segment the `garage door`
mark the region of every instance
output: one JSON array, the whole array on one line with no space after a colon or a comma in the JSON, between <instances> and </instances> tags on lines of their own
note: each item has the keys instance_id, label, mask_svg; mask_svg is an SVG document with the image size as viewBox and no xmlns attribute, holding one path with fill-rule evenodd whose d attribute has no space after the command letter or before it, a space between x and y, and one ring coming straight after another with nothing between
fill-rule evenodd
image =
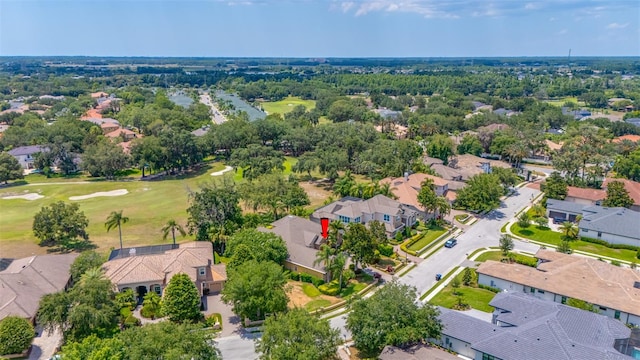
<instances>
[{"instance_id":1,"label":"garage door","mask_svg":"<svg viewBox=\"0 0 640 360\"><path fill-rule=\"evenodd\" d=\"M222 289L222 284L220 283L209 284L210 293L219 293Z\"/></svg>"},{"instance_id":2,"label":"garage door","mask_svg":"<svg viewBox=\"0 0 640 360\"><path fill-rule=\"evenodd\" d=\"M550 211L549 213L549 217L553 219L556 218L561 218L566 219L566 213L559 212L555 211Z\"/></svg>"}]
</instances>

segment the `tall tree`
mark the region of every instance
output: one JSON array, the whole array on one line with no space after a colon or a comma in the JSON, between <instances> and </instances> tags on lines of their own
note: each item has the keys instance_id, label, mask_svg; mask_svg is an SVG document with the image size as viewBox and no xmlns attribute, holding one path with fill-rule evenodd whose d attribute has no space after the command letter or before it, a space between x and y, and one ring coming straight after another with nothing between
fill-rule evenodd
<instances>
[{"instance_id":1,"label":"tall tree","mask_svg":"<svg viewBox=\"0 0 640 360\"><path fill-rule=\"evenodd\" d=\"M71 266L69 271L74 282L79 281L82 275L86 272L91 269L99 268L106 260L104 256L92 250L88 250L81 253L74 261Z\"/></svg>"},{"instance_id":2,"label":"tall tree","mask_svg":"<svg viewBox=\"0 0 640 360\"><path fill-rule=\"evenodd\" d=\"M434 213L437 209L437 197L432 179L427 178L422 182L420 190L417 196L417 200L420 205L424 208L427 213Z\"/></svg>"},{"instance_id":3,"label":"tall tree","mask_svg":"<svg viewBox=\"0 0 640 360\"><path fill-rule=\"evenodd\" d=\"M566 181L562 177L558 171L554 171L550 176L546 178L545 182L542 184L541 188L546 198L561 200L564 200L568 192L568 187Z\"/></svg>"},{"instance_id":4,"label":"tall tree","mask_svg":"<svg viewBox=\"0 0 640 360\"><path fill-rule=\"evenodd\" d=\"M508 234L505 234L500 237L499 241L499 245L502 252L503 256L508 256L511 250L513 250L514 246L514 242L512 236Z\"/></svg>"},{"instance_id":5,"label":"tall tree","mask_svg":"<svg viewBox=\"0 0 640 360\"><path fill-rule=\"evenodd\" d=\"M196 234L196 240L200 241L209 239L211 233L215 234L214 241L214 246L219 253L223 253L224 249L223 242L221 242L222 234L230 234L242 225L242 211L239 205L239 196L235 188L230 184L224 184L230 186L218 187L208 187L202 188L199 192L191 193L189 198L190 204L187 210L189 215L188 222L189 234Z\"/></svg>"},{"instance_id":6,"label":"tall tree","mask_svg":"<svg viewBox=\"0 0 640 360\"><path fill-rule=\"evenodd\" d=\"M492 174L480 174L474 176L467 182L467 186L458 192L456 203L459 206L468 210L477 211L489 211L498 208L500 205L500 199L503 194L503 188L500 184L498 177Z\"/></svg>"},{"instance_id":7,"label":"tall tree","mask_svg":"<svg viewBox=\"0 0 640 360\"><path fill-rule=\"evenodd\" d=\"M34 217L33 228L34 236L40 240L39 246L57 246L64 250L84 247L88 244L89 236L86 230L89 223L88 219L83 212L79 210L79 205L76 203L68 204L61 201L43 207Z\"/></svg>"},{"instance_id":8,"label":"tall tree","mask_svg":"<svg viewBox=\"0 0 640 360\"><path fill-rule=\"evenodd\" d=\"M483 147L480 141L476 136L470 135L465 135L460 143L457 147L458 154L471 154L476 156L480 156L483 151Z\"/></svg>"},{"instance_id":9,"label":"tall tree","mask_svg":"<svg viewBox=\"0 0 640 360\"><path fill-rule=\"evenodd\" d=\"M612 207L623 207L627 208L631 207L634 203L633 199L629 195L624 183L620 181L613 181L607 184L606 197L602 204L603 206Z\"/></svg>"},{"instance_id":10,"label":"tall tree","mask_svg":"<svg viewBox=\"0 0 640 360\"><path fill-rule=\"evenodd\" d=\"M430 338L439 338L442 329L442 325L437 317L439 312L429 304L423 304L416 301L417 295L415 288L395 282L391 282L379 290L371 297L354 302L350 306L351 311L347 318L347 328L351 331L356 348L366 357L377 357L386 345L405 347Z\"/></svg>"},{"instance_id":11,"label":"tall tree","mask_svg":"<svg viewBox=\"0 0 640 360\"><path fill-rule=\"evenodd\" d=\"M332 248L326 244L322 244L318 252L316 254L316 259L315 259L313 264L316 265L322 264L326 270L331 268L331 261L334 255L335 251L336 250Z\"/></svg>"},{"instance_id":12,"label":"tall tree","mask_svg":"<svg viewBox=\"0 0 640 360\"><path fill-rule=\"evenodd\" d=\"M173 242L174 246L176 243L176 231L178 231L183 237L186 236L186 232L182 226L182 225L178 224L174 219L170 219L165 225L162 229L163 235L163 240L166 240L170 232L172 234Z\"/></svg>"},{"instance_id":13,"label":"tall tree","mask_svg":"<svg viewBox=\"0 0 640 360\"><path fill-rule=\"evenodd\" d=\"M331 274L331 278L332 280L337 278L339 282L339 289L341 290L344 285L343 278L345 267L347 263L348 257L347 253L341 251L336 254L332 259L329 270Z\"/></svg>"},{"instance_id":14,"label":"tall tree","mask_svg":"<svg viewBox=\"0 0 640 360\"><path fill-rule=\"evenodd\" d=\"M288 251L285 242L280 236L270 232L264 232L253 229L243 229L229 238L225 254L227 257L234 258L237 249L243 244L249 250L251 254L250 258L259 261L273 261L281 266L288 257Z\"/></svg>"},{"instance_id":15,"label":"tall tree","mask_svg":"<svg viewBox=\"0 0 640 360\"><path fill-rule=\"evenodd\" d=\"M162 313L168 316L170 320L178 323L189 322L194 322L198 320L202 317L200 310L200 296L195 285L189 276L183 273L180 273L173 276L165 289L162 304Z\"/></svg>"},{"instance_id":16,"label":"tall tree","mask_svg":"<svg viewBox=\"0 0 640 360\"><path fill-rule=\"evenodd\" d=\"M251 183L245 183L240 185L240 194L245 203L255 211L260 209L264 209L270 212L276 221L280 216L282 210L289 211L293 208L308 205L309 201L307 194L294 179L286 179L280 174L275 173L262 175Z\"/></svg>"},{"instance_id":17,"label":"tall tree","mask_svg":"<svg viewBox=\"0 0 640 360\"><path fill-rule=\"evenodd\" d=\"M248 318L254 320L262 319L268 314L281 312L286 310L288 301L287 294L286 279L281 267L275 263L270 261L258 262L254 260L246 261L236 269L230 269L228 279L222 291L222 299L225 303L233 305L233 311L243 318Z\"/></svg>"},{"instance_id":18,"label":"tall tree","mask_svg":"<svg viewBox=\"0 0 640 360\"><path fill-rule=\"evenodd\" d=\"M234 149L231 155L230 164L243 170L242 177L251 180L255 179L261 175L269 173L275 170L284 170L283 164L284 158L283 153L270 147L255 144L251 144L244 148Z\"/></svg>"},{"instance_id":19,"label":"tall tree","mask_svg":"<svg viewBox=\"0 0 640 360\"><path fill-rule=\"evenodd\" d=\"M267 360L273 359L284 360L332 360L337 359L337 347L341 340L339 331L331 327L328 320L319 318L300 308L296 308L276 317L270 317L266 319L262 336L255 348L260 354L260 359Z\"/></svg>"},{"instance_id":20,"label":"tall tree","mask_svg":"<svg viewBox=\"0 0 640 360\"><path fill-rule=\"evenodd\" d=\"M110 280L106 279L100 269L94 268L86 271L81 277L79 282L68 292L61 292L45 295L40 301L37 317L39 323L45 330L50 331L60 329L68 341L80 341L84 338L93 334L100 336L112 335L117 327L118 313L114 300L114 287Z\"/></svg>"},{"instance_id":21,"label":"tall tree","mask_svg":"<svg viewBox=\"0 0 640 360\"><path fill-rule=\"evenodd\" d=\"M342 249L348 252L355 262L355 266L368 264L372 262L375 256L375 252L378 244L364 224L358 223L350 223L344 235L344 239L342 245Z\"/></svg>"},{"instance_id":22,"label":"tall tree","mask_svg":"<svg viewBox=\"0 0 640 360\"><path fill-rule=\"evenodd\" d=\"M108 233L112 229L117 227L119 232L120 250L121 252L123 248L122 237L121 226L129 221L128 217L123 216L123 210L118 211L112 211L106 220L105 225Z\"/></svg>"},{"instance_id":23,"label":"tall tree","mask_svg":"<svg viewBox=\"0 0 640 360\"><path fill-rule=\"evenodd\" d=\"M109 179L113 179L118 171L126 169L129 165L130 156L123 152L123 150L120 146L107 140L106 140L96 143L98 144L87 146L82 156L82 160L81 167L93 176L103 176Z\"/></svg>"},{"instance_id":24,"label":"tall tree","mask_svg":"<svg viewBox=\"0 0 640 360\"><path fill-rule=\"evenodd\" d=\"M454 154L454 143L448 136L437 134L432 137L429 141L426 147L427 154L432 157L438 158L443 161L444 165L448 165L449 157Z\"/></svg>"},{"instance_id":25,"label":"tall tree","mask_svg":"<svg viewBox=\"0 0 640 360\"><path fill-rule=\"evenodd\" d=\"M569 240L573 240L577 238L578 234L578 229L576 225L572 222L567 221L562 224L561 224L559 228L564 235L564 238Z\"/></svg>"},{"instance_id":26,"label":"tall tree","mask_svg":"<svg viewBox=\"0 0 640 360\"><path fill-rule=\"evenodd\" d=\"M7 184L8 180L14 180L23 178L23 170L19 163L17 159L5 152L0 152L0 182Z\"/></svg>"}]
</instances>

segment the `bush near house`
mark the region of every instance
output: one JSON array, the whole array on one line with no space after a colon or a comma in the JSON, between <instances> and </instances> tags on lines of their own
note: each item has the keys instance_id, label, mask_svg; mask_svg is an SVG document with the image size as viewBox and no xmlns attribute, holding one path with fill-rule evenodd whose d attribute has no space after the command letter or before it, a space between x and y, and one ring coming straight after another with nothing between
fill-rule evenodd
<instances>
[{"instance_id":1,"label":"bush near house","mask_svg":"<svg viewBox=\"0 0 640 360\"><path fill-rule=\"evenodd\" d=\"M18 354L23 352L28 349L35 335L34 327L27 320L17 316L9 316L0 321L0 355Z\"/></svg>"},{"instance_id":2,"label":"bush near house","mask_svg":"<svg viewBox=\"0 0 640 360\"><path fill-rule=\"evenodd\" d=\"M295 281L300 281L313 284L314 286L318 287L323 284L324 284L324 280L312 275L304 273L294 272L296 271L292 271L288 273L288 278Z\"/></svg>"}]
</instances>

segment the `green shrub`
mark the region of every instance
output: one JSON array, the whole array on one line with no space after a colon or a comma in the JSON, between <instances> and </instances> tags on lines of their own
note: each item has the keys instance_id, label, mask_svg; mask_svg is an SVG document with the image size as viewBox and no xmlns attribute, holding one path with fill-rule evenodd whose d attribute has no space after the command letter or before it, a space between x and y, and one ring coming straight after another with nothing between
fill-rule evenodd
<instances>
[{"instance_id":1,"label":"green shrub","mask_svg":"<svg viewBox=\"0 0 640 360\"><path fill-rule=\"evenodd\" d=\"M318 288L320 292L326 295L332 296L336 296L339 292L340 291L340 287L337 280L334 280L329 283L324 284L319 286Z\"/></svg>"},{"instance_id":2,"label":"green shrub","mask_svg":"<svg viewBox=\"0 0 640 360\"><path fill-rule=\"evenodd\" d=\"M394 251L393 246L386 244L382 244L378 245L378 250L380 254L388 257L392 256L394 253Z\"/></svg>"},{"instance_id":3,"label":"green shrub","mask_svg":"<svg viewBox=\"0 0 640 360\"><path fill-rule=\"evenodd\" d=\"M408 243L406 244L403 244L400 246L401 250L405 252L414 256L417 256L417 252L409 249L406 247L411 245L406 245L411 243Z\"/></svg>"},{"instance_id":4,"label":"green shrub","mask_svg":"<svg viewBox=\"0 0 640 360\"><path fill-rule=\"evenodd\" d=\"M535 259L524 258L520 257L516 257L515 260L516 263L521 264L526 266L535 267L537 266L537 260Z\"/></svg>"},{"instance_id":5,"label":"green shrub","mask_svg":"<svg viewBox=\"0 0 640 360\"><path fill-rule=\"evenodd\" d=\"M304 273L300 273L300 281L308 283L312 283L312 276L308 274Z\"/></svg>"},{"instance_id":6,"label":"green shrub","mask_svg":"<svg viewBox=\"0 0 640 360\"><path fill-rule=\"evenodd\" d=\"M621 266L621 262L617 260L612 260L611 263L611 265L618 266L618 267Z\"/></svg>"},{"instance_id":7,"label":"green shrub","mask_svg":"<svg viewBox=\"0 0 640 360\"><path fill-rule=\"evenodd\" d=\"M289 277L291 280L298 281L300 280L300 273L292 271L289 275Z\"/></svg>"},{"instance_id":8,"label":"green shrub","mask_svg":"<svg viewBox=\"0 0 640 360\"><path fill-rule=\"evenodd\" d=\"M213 327L217 324L222 325L221 320L221 316L219 313L215 313L210 315L209 315L205 318L204 325L206 327Z\"/></svg>"},{"instance_id":9,"label":"green shrub","mask_svg":"<svg viewBox=\"0 0 640 360\"><path fill-rule=\"evenodd\" d=\"M157 315L151 308L147 306L143 306L140 312L141 316L148 319L154 319Z\"/></svg>"},{"instance_id":10,"label":"green shrub","mask_svg":"<svg viewBox=\"0 0 640 360\"><path fill-rule=\"evenodd\" d=\"M401 232L397 232L395 236L395 240L398 242L402 241L404 238L403 233Z\"/></svg>"},{"instance_id":11,"label":"green shrub","mask_svg":"<svg viewBox=\"0 0 640 360\"><path fill-rule=\"evenodd\" d=\"M127 328L135 326L139 326L141 322L140 319L139 319L132 314L125 319L124 323L124 327Z\"/></svg>"},{"instance_id":12,"label":"green shrub","mask_svg":"<svg viewBox=\"0 0 640 360\"><path fill-rule=\"evenodd\" d=\"M478 286L479 288L491 291L495 293L498 293L502 291L498 288L493 287L481 284L478 284Z\"/></svg>"},{"instance_id":13,"label":"green shrub","mask_svg":"<svg viewBox=\"0 0 640 360\"><path fill-rule=\"evenodd\" d=\"M312 277L312 284L316 287L318 287L324 284L324 280L317 277Z\"/></svg>"},{"instance_id":14,"label":"green shrub","mask_svg":"<svg viewBox=\"0 0 640 360\"><path fill-rule=\"evenodd\" d=\"M27 349L28 349L35 335L34 328L28 320L17 316L9 316L0 321L0 355L4 355L21 353Z\"/></svg>"}]
</instances>

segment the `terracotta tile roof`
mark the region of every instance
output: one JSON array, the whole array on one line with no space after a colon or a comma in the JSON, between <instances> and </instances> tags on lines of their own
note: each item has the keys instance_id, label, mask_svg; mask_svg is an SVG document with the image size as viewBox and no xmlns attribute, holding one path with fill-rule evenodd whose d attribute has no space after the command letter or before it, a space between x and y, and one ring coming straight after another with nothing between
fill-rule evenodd
<instances>
[{"instance_id":1,"label":"terracotta tile roof","mask_svg":"<svg viewBox=\"0 0 640 360\"><path fill-rule=\"evenodd\" d=\"M185 273L195 282L197 278L197 271L199 267L208 267L207 280L214 281L226 281L226 271L219 266L213 265L213 251L211 242L191 242L182 244L176 249L168 250L161 254L132 256L124 258L116 258L104 264L105 275L115 284L120 286L141 283L153 283L166 284L176 273Z\"/></svg>"},{"instance_id":2,"label":"terracotta tile roof","mask_svg":"<svg viewBox=\"0 0 640 360\"><path fill-rule=\"evenodd\" d=\"M426 179L431 179L435 185L440 187L447 186L449 182L439 177L421 173L416 173L408 176L408 181L403 177L394 178L390 177L380 180L380 184L390 184L391 190L399 202L405 204L412 205L418 209L422 209L422 207L417 200L417 196L422 186L422 182Z\"/></svg>"},{"instance_id":3,"label":"terracotta tile roof","mask_svg":"<svg viewBox=\"0 0 640 360\"><path fill-rule=\"evenodd\" d=\"M107 137L113 138L121 136L121 134L137 136L137 134L130 130L122 128L120 128L118 129L113 131L106 134L104 135Z\"/></svg>"},{"instance_id":4,"label":"terracotta tile roof","mask_svg":"<svg viewBox=\"0 0 640 360\"><path fill-rule=\"evenodd\" d=\"M91 93L90 97L95 98L105 97L109 96L109 94L105 92L94 92L96 93Z\"/></svg>"},{"instance_id":5,"label":"terracotta tile roof","mask_svg":"<svg viewBox=\"0 0 640 360\"><path fill-rule=\"evenodd\" d=\"M539 250L536 254L537 258L543 260L537 268L516 264L509 264L493 261L487 261L481 264L477 270L478 273L569 297L583 300L593 304L622 311L640 316L640 289L634 287L634 282L640 281L640 273L628 268L615 266L595 259L569 255L547 250Z\"/></svg>"},{"instance_id":6,"label":"terracotta tile roof","mask_svg":"<svg viewBox=\"0 0 640 360\"><path fill-rule=\"evenodd\" d=\"M613 181L623 182L627 191L629 195L633 200L635 205L640 205L640 182L636 182L631 180L619 178L606 178L603 184L603 188L606 188L607 184Z\"/></svg>"},{"instance_id":7,"label":"terracotta tile roof","mask_svg":"<svg viewBox=\"0 0 640 360\"><path fill-rule=\"evenodd\" d=\"M585 188L581 188L570 186L568 187L567 197L571 197L579 199L584 199L592 201L596 201L603 200L606 196L606 191L599 189Z\"/></svg>"},{"instance_id":8,"label":"terracotta tile roof","mask_svg":"<svg viewBox=\"0 0 640 360\"><path fill-rule=\"evenodd\" d=\"M639 142L640 140L640 135L632 135L628 134L630 135L626 135L618 137L612 140L614 141L612 142L619 143L623 141L626 140L633 142Z\"/></svg>"}]
</instances>

